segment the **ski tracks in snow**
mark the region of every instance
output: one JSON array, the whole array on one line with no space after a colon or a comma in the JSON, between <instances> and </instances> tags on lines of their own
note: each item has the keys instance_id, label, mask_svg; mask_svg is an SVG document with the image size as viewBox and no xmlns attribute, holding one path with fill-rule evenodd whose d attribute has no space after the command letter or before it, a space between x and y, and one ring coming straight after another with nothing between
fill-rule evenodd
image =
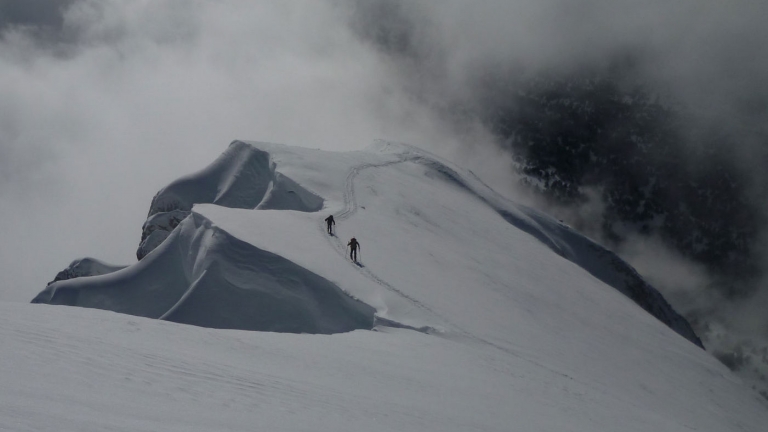
<instances>
[{"instance_id":1,"label":"ski tracks in snow","mask_svg":"<svg viewBox=\"0 0 768 432\"><path fill-rule=\"evenodd\" d=\"M389 327L404 328L413 330L428 334L452 335L458 338L485 345L541 367L566 378L573 380L572 376L540 362L529 358L514 348L504 346L469 332L437 312L422 302L392 285L378 276L366 267L347 260L347 247L337 235L328 236L324 220L317 225L320 231L328 240L331 245L341 257L367 278L391 292L405 299L418 308L439 319L450 327L449 331L429 326L425 326L417 328L381 317L375 316L375 323ZM372 168L381 168L407 162L411 162L434 168L443 164L429 155L414 148L409 147L407 151L399 155L397 160L380 163L366 163L355 166L348 173L345 179L343 192L344 208L341 212L334 214L334 218L340 221L348 220L358 212L358 205L355 193L354 182L361 171ZM455 177L461 175L447 168L449 177L456 181L461 181ZM482 197L480 193L467 185L468 190Z\"/></svg>"},{"instance_id":2,"label":"ski tracks in snow","mask_svg":"<svg viewBox=\"0 0 768 432\"><path fill-rule=\"evenodd\" d=\"M464 330L422 302L392 285L378 276L365 266L347 260L347 247L337 235L329 236L326 229L325 222L321 221L318 226L321 232L328 240L339 255L368 279L409 302L419 309L439 319L450 327L458 335L477 340L477 338ZM361 171L372 168L381 168L412 161L418 163L424 159L423 155L414 152L415 148L406 153L399 154L396 160L380 163L366 163L355 166L349 171L345 179L343 192L344 208L341 212L335 214L334 218L340 221L347 220L357 213L358 207L354 186L354 181ZM406 328L430 334L444 334L444 330L429 326L425 326L417 328L378 316L374 319L384 326Z\"/></svg>"},{"instance_id":3,"label":"ski tracks in snow","mask_svg":"<svg viewBox=\"0 0 768 432\"><path fill-rule=\"evenodd\" d=\"M351 265L355 266L356 270L372 281L409 302L419 309L439 319L451 328L451 332L461 337L472 339L503 349L495 344L476 337L463 329L419 300L392 285L364 266L347 260L347 247L337 235L329 236L326 230L325 222L321 221L318 227L340 256ZM382 168L406 162L424 163L424 155L411 151L398 155L398 159L381 163L366 163L355 166L348 173L345 179L343 195L344 209L333 216L336 220L343 221L348 220L357 213L359 207L356 197L354 185L355 180L361 171L372 168ZM376 322L389 327L406 328L430 334L445 334L445 330L429 326L425 326L417 328L377 316Z\"/></svg>"},{"instance_id":4,"label":"ski tracks in snow","mask_svg":"<svg viewBox=\"0 0 768 432\"><path fill-rule=\"evenodd\" d=\"M341 221L347 220L357 213L358 205L354 189L354 181L361 171L371 168L380 168L406 162L410 160L407 156L402 155L396 160L375 164L361 164L354 167L349 171L345 179L343 195L344 209L340 212L334 215L335 219ZM444 318L420 301L400 290L379 277L365 266L349 261L350 265L354 265L357 270L370 280L410 302L418 308L440 318L447 323ZM319 225L319 228L340 256L346 260L347 248L341 239L337 235L328 236L325 224L323 220ZM427 326L416 328L381 317L376 317L376 321L386 326L412 329L425 333L440 333L441 331L435 328Z\"/></svg>"}]
</instances>

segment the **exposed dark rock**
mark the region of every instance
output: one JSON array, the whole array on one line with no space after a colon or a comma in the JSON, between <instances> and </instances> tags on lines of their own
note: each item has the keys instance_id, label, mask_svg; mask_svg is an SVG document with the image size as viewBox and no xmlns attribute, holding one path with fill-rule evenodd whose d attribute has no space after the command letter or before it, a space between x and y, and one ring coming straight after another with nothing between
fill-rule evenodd
<instances>
[{"instance_id":1,"label":"exposed dark rock","mask_svg":"<svg viewBox=\"0 0 768 432\"><path fill-rule=\"evenodd\" d=\"M54 280L48 283L49 285L55 282L83 277L107 274L117 271L126 267L107 264L93 258L81 258L76 260L75 260L65 269L61 271L55 276Z\"/></svg>"}]
</instances>

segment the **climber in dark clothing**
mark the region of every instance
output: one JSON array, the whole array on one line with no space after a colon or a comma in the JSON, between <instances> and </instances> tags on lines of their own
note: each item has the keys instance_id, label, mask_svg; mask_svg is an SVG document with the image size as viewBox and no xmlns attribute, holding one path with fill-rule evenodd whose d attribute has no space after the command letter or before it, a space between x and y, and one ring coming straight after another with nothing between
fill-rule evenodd
<instances>
[{"instance_id":1,"label":"climber in dark clothing","mask_svg":"<svg viewBox=\"0 0 768 432\"><path fill-rule=\"evenodd\" d=\"M353 261L357 262L357 249L361 247L359 242L353 237L352 237L347 246L350 248L350 257Z\"/></svg>"},{"instance_id":2,"label":"climber in dark clothing","mask_svg":"<svg viewBox=\"0 0 768 432\"><path fill-rule=\"evenodd\" d=\"M325 219L327 226L327 228L328 234L333 235L332 229L332 225L335 225L335 221L332 214Z\"/></svg>"}]
</instances>

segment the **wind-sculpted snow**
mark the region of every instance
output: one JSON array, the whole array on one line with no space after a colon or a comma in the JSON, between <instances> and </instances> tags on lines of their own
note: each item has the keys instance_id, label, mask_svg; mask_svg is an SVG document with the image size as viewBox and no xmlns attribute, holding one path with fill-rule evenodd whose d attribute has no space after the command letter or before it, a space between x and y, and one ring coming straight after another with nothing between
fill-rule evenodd
<instances>
[{"instance_id":1,"label":"wind-sculpted snow","mask_svg":"<svg viewBox=\"0 0 768 432\"><path fill-rule=\"evenodd\" d=\"M80 277L93 276L108 274L117 271L126 267L127 266L112 265L93 258L86 257L75 260L65 269L58 273L50 284L58 281L72 279Z\"/></svg>"},{"instance_id":2,"label":"wind-sculpted snow","mask_svg":"<svg viewBox=\"0 0 768 432\"><path fill-rule=\"evenodd\" d=\"M225 152L210 165L197 173L178 179L157 193L151 203L148 218L143 228L142 238L136 257L141 260L162 242L181 220L188 215L194 204L211 203L232 208L293 210L311 212L317 211L323 207L323 199L279 172L269 153L241 141L233 141Z\"/></svg>"},{"instance_id":3,"label":"wind-sculpted snow","mask_svg":"<svg viewBox=\"0 0 768 432\"><path fill-rule=\"evenodd\" d=\"M355 180L369 169L389 169L396 176L382 182L403 185L397 197L383 213L394 211L391 218L420 225L429 210L426 198L409 199L403 194L422 183L434 189L429 198L439 197L444 189L457 189L476 201L474 208L487 207L507 222L628 297L667 326L700 347L701 343L686 321L675 312L662 296L629 266L612 253L547 216L504 199L473 174L412 146L380 141L369 151L351 155L324 153L267 144L236 141L212 164L199 172L173 182L154 197L142 235L141 262L125 272L106 277L50 286L34 301L108 309L124 313L212 327L322 333L372 326L373 309L349 299L326 278L339 278L337 272L326 272L325 278L310 272L312 261L304 268L269 251L286 241L290 247L303 248L308 235L296 236L296 227L261 235L272 240L255 249L213 226L199 213L188 219L193 204L211 204L254 211L253 216L271 211L313 212L323 207L326 201L277 169L286 169L303 182L319 189L343 206L335 215L342 225L360 217ZM437 315L426 305L366 267L356 269L370 281L434 316L435 321L380 314L378 322L391 322L414 328L451 327L450 320ZM308 308L302 299L298 306L291 302L297 286L304 290L297 298L304 299L317 285L342 296L329 303L320 300L331 298L324 294L315 300L317 308ZM456 209L445 208L449 214L430 217L424 231L445 231ZM358 313L340 312L340 323L324 326L328 318L316 318L320 312L330 316L350 300L351 310L365 310ZM345 248L341 238L331 236L331 244L343 257ZM359 287L347 286L344 291L360 297ZM456 198L446 198L446 203L435 201L431 207L442 207ZM416 177L406 166L423 167ZM385 186L370 185L362 195ZM277 298L287 299L280 307L272 303ZM333 180L334 176L347 172L345 178ZM471 213L463 223L473 224ZM275 228L274 220L263 224ZM402 178L411 178L411 183L403 183ZM269 312L284 309L283 314ZM249 240L254 245L262 239ZM153 255L148 253L162 245Z\"/></svg>"},{"instance_id":4,"label":"wind-sculpted snow","mask_svg":"<svg viewBox=\"0 0 768 432\"><path fill-rule=\"evenodd\" d=\"M373 308L351 298L329 281L281 257L250 245L217 228L201 215L192 212L157 250L132 267L104 276L77 279L53 283L36 297L33 302L94 308L206 327L301 333L334 333L373 327Z\"/></svg>"}]
</instances>

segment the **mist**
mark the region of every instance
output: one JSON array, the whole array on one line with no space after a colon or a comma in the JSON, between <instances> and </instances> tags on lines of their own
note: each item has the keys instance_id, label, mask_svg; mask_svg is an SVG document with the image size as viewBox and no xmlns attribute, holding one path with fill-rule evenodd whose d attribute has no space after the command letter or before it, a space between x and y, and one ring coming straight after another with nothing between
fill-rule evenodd
<instances>
[{"instance_id":1,"label":"mist","mask_svg":"<svg viewBox=\"0 0 768 432\"><path fill-rule=\"evenodd\" d=\"M344 9L327 2L90 1L67 2L36 1L37 8L20 6L21 2L2 2L0 50L0 211L4 245L0 257L0 300L28 301L73 259L88 255L115 264L132 263L152 196L170 181L202 168L215 159L233 139L270 141L332 150L361 149L378 137L412 143L438 142L447 147L458 147L458 142L430 111L411 100L378 56L347 29Z\"/></svg>"},{"instance_id":2,"label":"mist","mask_svg":"<svg viewBox=\"0 0 768 432\"><path fill-rule=\"evenodd\" d=\"M467 2L463 1L337 0L288 2L176 0L137 1L97 0L0 1L0 214L4 244L0 251L0 301L28 301L73 259L87 255L119 265L133 262L151 197L171 180L206 166L234 139L270 141L333 150L360 150L377 137L419 145L468 167L504 194L547 211L614 250L631 263L691 321L709 349L735 368L759 361L759 351L768 345L768 291L761 268L767 261L764 193L768 191L766 137L768 133L768 29L761 20L768 15L768 3L734 4L708 0L671 2L532 0ZM662 236L628 230L619 241L603 233L607 204L599 186L583 188L578 202L554 202L521 186L520 159L526 157L511 145L520 96L529 94L531 82L593 82L610 79L619 93L639 87L659 112L682 113L669 123L674 130L659 160L703 182L717 174L734 180L743 212L721 224L745 227L745 253L758 268L748 283L729 279L705 260L688 256Z\"/></svg>"}]
</instances>

